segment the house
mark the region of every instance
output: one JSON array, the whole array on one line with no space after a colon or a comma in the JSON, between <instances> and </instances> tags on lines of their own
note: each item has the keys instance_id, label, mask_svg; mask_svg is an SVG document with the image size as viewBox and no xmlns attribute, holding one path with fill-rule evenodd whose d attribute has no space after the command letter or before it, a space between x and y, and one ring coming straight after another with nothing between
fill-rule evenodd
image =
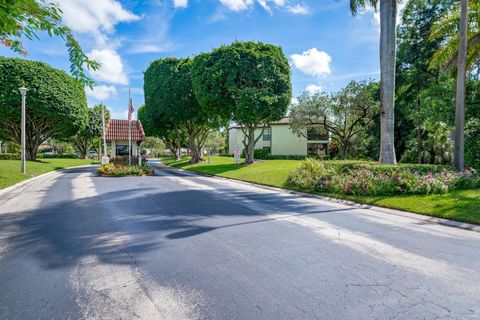
<instances>
[{"instance_id":1,"label":"house","mask_svg":"<svg viewBox=\"0 0 480 320\"><path fill-rule=\"evenodd\" d=\"M125 157L129 155L128 148L129 143L128 130L128 120L110 119L107 124L105 130L105 136L110 158ZM132 156L137 156L140 143L145 140L145 134L140 120L131 120L131 142L132 150L131 152Z\"/></svg>"},{"instance_id":2,"label":"house","mask_svg":"<svg viewBox=\"0 0 480 320\"><path fill-rule=\"evenodd\" d=\"M298 156L315 155L322 156L327 155L328 150L329 138L328 134L324 129L323 125L319 124L315 124L307 127L306 133L299 137L290 130L290 118L287 117L275 122L271 122L265 129L262 136L255 145L255 149L264 149L269 150L271 155L300 155ZM240 126L234 126L229 131L229 154L234 154L234 149L237 145L243 153L244 146L243 143L244 135ZM258 128L255 132L256 137L261 134L262 129Z\"/></svg>"}]
</instances>

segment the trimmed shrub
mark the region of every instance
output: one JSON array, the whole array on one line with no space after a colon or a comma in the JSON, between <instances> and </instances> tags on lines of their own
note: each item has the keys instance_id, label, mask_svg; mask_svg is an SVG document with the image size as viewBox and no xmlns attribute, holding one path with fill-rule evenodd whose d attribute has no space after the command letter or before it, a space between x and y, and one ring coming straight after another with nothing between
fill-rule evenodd
<instances>
[{"instance_id":1,"label":"trimmed shrub","mask_svg":"<svg viewBox=\"0 0 480 320\"><path fill-rule=\"evenodd\" d=\"M40 153L38 154L37 154L36 158L43 159L50 159L54 158L67 159L76 159L79 157L75 154L44 154Z\"/></svg>"},{"instance_id":2,"label":"trimmed shrub","mask_svg":"<svg viewBox=\"0 0 480 320\"><path fill-rule=\"evenodd\" d=\"M321 161L310 158L308 158L301 163L297 169L288 176L287 183L288 184L297 188L310 191L315 189L316 184L321 180L325 179L331 176L334 172L330 169L326 169L324 165Z\"/></svg>"},{"instance_id":3,"label":"trimmed shrub","mask_svg":"<svg viewBox=\"0 0 480 320\"><path fill-rule=\"evenodd\" d=\"M137 176L148 175L152 174L153 170L147 167L130 166L116 165L112 164L108 164L97 168L97 172L102 175L111 176L115 176L119 177L124 176Z\"/></svg>"},{"instance_id":4,"label":"trimmed shrub","mask_svg":"<svg viewBox=\"0 0 480 320\"><path fill-rule=\"evenodd\" d=\"M0 153L0 160L20 160L20 154L12 153Z\"/></svg>"},{"instance_id":5,"label":"trimmed shrub","mask_svg":"<svg viewBox=\"0 0 480 320\"><path fill-rule=\"evenodd\" d=\"M480 187L480 176L473 167L460 174L456 173L450 168L444 166L426 165L386 165L367 163L348 163L324 162L312 159L306 159L295 171L290 174L287 183L296 189L350 195L386 195L409 194L425 194L442 193L452 189L467 189Z\"/></svg>"}]
</instances>

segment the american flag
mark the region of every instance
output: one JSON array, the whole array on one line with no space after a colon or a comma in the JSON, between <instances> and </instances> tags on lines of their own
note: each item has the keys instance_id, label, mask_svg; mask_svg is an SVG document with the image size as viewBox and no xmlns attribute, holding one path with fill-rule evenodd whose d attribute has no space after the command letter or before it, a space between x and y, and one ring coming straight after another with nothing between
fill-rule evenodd
<instances>
[{"instance_id":1,"label":"american flag","mask_svg":"<svg viewBox=\"0 0 480 320\"><path fill-rule=\"evenodd\" d=\"M129 107L128 116L128 120L131 121L132 115L135 109L134 108L132 99L130 97Z\"/></svg>"}]
</instances>

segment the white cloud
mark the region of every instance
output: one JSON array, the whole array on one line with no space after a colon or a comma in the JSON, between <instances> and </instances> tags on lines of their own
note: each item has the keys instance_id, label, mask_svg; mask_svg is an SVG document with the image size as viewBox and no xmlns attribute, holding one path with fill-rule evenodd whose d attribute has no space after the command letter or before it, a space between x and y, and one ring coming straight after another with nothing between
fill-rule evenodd
<instances>
[{"instance_id":1,"label":"white cloud","mask_svg":"<svg viewBox=\"0 0 480 320\"><path fill-rule=\"evenodd\" d=\"M296 14L307 14L311 11L305 6L298 3L293 4L288 0L219 0L222 5L227 9L231 11L238 12L246 10L254 6L255 2L257 3L264 9L272 15L272 9L270 5L271 4L278 8L282 8L291 13Z\"/></svg>"},{"instance_id":2,"label":"white cloud","mask_svg":"<svg viewBox=\"0 0 480 320\"><path fill-rule=\"evenodd\" d=\"M220 0L220 3L225 6L229 10L237 12L242 11L247 9L254 4L253 0Z\"/></svg>"},{"instance_id":3,"label":"white cloud","mask_svg":"<svg viewBox=\"0 0 480 320\"><path fill-rule=\"evenodd\" d=\"M147 53L155 53L168 52L172 50L173 49L173 45L172 44L168 44L164 46L152 43L141 43L137 44L134 44L130 50L128 50L128 53L136 54Z\"/></svg>"},{"instance_id":4,"label":"white cloud","mask_svg":"<svg viewBox=\"0 0 480 320\"><path fill-rule=\"evenodd\" d=\"M309 8L305 6L300 4L295 4L297 5L287 6L287 11L294 14L301 15L305 15L310 13L310 12Z\"/></svg>"},{"instance_id":5,"label":"white cloud","mask_svg":"<svg viewBox=\"0 0 480 320\"><path fill-rule=\"evenodd\" d=\"M121 58L117 52L111 49L95 49L87 54L89 58L93 59L100 63L101 65L100 69L95 71L90 71L91 76L96 80L116 84L128 84L128 78L123 69L123 64Z\"/></svg>"},{"instance_id":6,"label":"white cloud","mask_svg":"<svg viewBox=\"0 0 480 320\"><path fill-rule=\"evenodd\" d=\"M111 96L115 96L117 93L116 88L113 86L99 85L93 87L93 90L89 88L86 88L86 92L87 96L89 96L101 101L101 100L105 100L110 98Z\"/></svg>"},{"instance_id":7,"label":"white cloud","mask_svg":"<svg viewBox=\"0 0 480 320\"><path fill-rule=\"evenodd\" d=\"M312 85L307 86L305 90L306 91L310 94L311 94L311 95L322 91L322 87L321 86L312 84Z\"/></svg>"},{"instance_id":8,"label":"white cloud","mask_svg":"<svg viewBox=\"0 0 480 320\"><path fill-rule=\"evenodd\" d=\"M63 0L58 2L63 12L63 19L66 25L70 27L75 32L91 34L94 36L98 43L104 44L107 40L106 34L113 32L115 25L121 22L128 22L140 19L140 17L129 11L124 9L121 3L116 0Z\"/></svg>"},{"instance_id":9,"label":"white cloud","mask_svg":"<svg viewBox=\"0 0 480 320\"><path fill-rule=\"evenodd\" d=\"M173 0L174 7L177 8L186 8L188 5L188 0Z\"/></svg>"},{"instance_id":10,"label":"white cloud","mask_svg":"<svg viewBox=\"0 0 480 320\"><path fill-rule=\"evenodd\" d=\"M297 69L307 74L315 76L319 76L331 73L330 65L331 61L331 56L327 53L323 51L319 51L315 48L311 48L301 54L295 54L291 55L292 62Z\"/></svg>"}]
</instances>

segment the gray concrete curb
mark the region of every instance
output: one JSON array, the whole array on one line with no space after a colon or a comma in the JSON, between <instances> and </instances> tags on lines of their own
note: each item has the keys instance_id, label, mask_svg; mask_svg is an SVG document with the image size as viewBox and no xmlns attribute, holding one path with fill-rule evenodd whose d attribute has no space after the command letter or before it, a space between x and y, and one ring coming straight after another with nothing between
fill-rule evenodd
<instances>
[{"instance_id":1,"label":"gray concrete curb","mask_svg":"<svg viewBox=\"0 0 480 320\"><path fill-rule=\"evenodd\" d=\"M64 172L66 170L77 168L88 167L92 166L93 167L98 166L96 165L83 165L79 166L76 166L60 169L47 172L27 179L19 182L15 184L0 190L0 198L5 195L9 193L13 192L20 188L24 187L23 190L27 188L37 181L41 179L43 179L51 175Z\"/></svg>"},{"instance_id":2,"label":"gray concrete curb","mask_svg":"<svg viewBox=\"0 0 480 320\"><path fill-rule=\"evenodd\" d=\"M160 164L158 169L177 171L190 175L195 175L226 180L230 180L247 185L251 185L273 191L289 194L293 194L308 198L313 198L329 202L332 202L356 208L371 210L383 213L406 217L422 221L428 223L436 224L459 228L476 232L480 232L480 225L476 225L472 224L454 221L442 218L433 217L416 213L376 206L358 203L352 201L324 196L286 189L264 185L252 182L248 182L231 178L224 177L203 173L191 171L164 165L165 164Z\"/></svg>"}]
</instances>

